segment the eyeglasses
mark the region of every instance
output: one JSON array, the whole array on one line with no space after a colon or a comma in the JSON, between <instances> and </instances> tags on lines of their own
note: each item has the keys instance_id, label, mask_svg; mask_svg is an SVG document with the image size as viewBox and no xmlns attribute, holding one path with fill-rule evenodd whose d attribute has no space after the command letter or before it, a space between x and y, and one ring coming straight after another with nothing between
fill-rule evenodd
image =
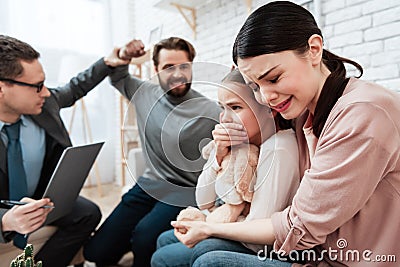
<instances>
[{"instance_id":1,"label":"eyeglasses","mask_svg":"<svg viewBox=\"0 0 400 267\"><path fill-rule=\"evenodd\" d=\"M36 88L36 92L38 93L42 90L44 86L44 82L41 82L37 84L33 84L17 81L12 79L4 78L0 78L0 81L8 82L10 83L19 85L24 86L35 88Z\"/></svg>"}]
</instances>

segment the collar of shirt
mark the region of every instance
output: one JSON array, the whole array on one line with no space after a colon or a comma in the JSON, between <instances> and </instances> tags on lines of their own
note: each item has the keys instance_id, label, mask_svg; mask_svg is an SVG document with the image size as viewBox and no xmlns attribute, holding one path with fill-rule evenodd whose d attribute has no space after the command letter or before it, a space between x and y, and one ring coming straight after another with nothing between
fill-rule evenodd
<instances>
[{"instance_id":1,"label":"collar of shirt","mask_svg":"<svg viewBox=\"0 0 400 267\"><path fill-rule=\"evenodd\" d=\"M6 134L4 130L4 126L13 124L11 123L7 123L1 120L0 121L0 126L1 138L6 147L7 147L8 139ZM22 114L20 118L21 122L21 125L25 127L27 127L27 117L26 117L23 115Z\"/></svg>"},{"instance_id":2,"label":"collar of shirt","mask_svg":"<svg viewBox=\"0 0 400 267\"><path fill-rule=\"evenodd\" d=\"M21 120L21 125L22 125L26 126L27 124L27 117L23 115L21 115L19 119ZM13 123L7 123L1 120L0 121L0 129L3 130L3 127L6 125L10 125Z\"/></svg>"}]
</instances>

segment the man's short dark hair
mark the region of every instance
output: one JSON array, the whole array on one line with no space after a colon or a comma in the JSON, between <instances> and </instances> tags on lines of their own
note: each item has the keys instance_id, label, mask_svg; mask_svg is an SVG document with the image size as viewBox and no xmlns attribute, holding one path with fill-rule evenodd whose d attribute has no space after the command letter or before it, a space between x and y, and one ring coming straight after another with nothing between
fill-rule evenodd
<instances>
[{"instance_id":1,"label":"man's short dark hair","mask_svg":"<svg viewBox=\"0 0 400 267\"><path fill-rule=\"evenodd\" d=\"M9 36L4 35L0 35L0 78L6 78L13 79L19 76L23 73L23 68L20 61L32 62L40 57L40 53L38 52L28 44L17 39Z\"/></svg>"},{"instance_id":2,"label":"man's short dark hair","mask_svg":"<svg viewBox=\"0 0 400 267\"><path fill-rule=\"evenodd\" d=\"M178 50L187 52L190 63L191 61L192 63L196 55L196 52L192 44L185 40L181 38L177 37L169 37L171 38L164 39L159 42L154 46L153 51L153 57L152 57L154 65L155 66L157 67L159 63L159 54L161 50L161 49L174 50Z\"/></svg>"}]
</instances>

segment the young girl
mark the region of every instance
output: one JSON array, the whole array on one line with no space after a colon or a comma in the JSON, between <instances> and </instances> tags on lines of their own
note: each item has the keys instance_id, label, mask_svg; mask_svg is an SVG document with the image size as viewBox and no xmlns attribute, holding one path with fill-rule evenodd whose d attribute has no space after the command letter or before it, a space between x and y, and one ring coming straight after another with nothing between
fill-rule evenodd
<instances>
[{"instance_id":1,"label":"young girl","mask_svg":"<svg viewBox=\"0 0 400 267\"><path fill-rule=\"evenodd\" d=\"M188 229L187 233L179 237L182 242L191 246L210 236L262 244L274 244L274 249L286 255L295 250L313 249L299 255L301 259L308 259L315 266L364 266L368 264L375 266L383 266L384 262L380 261L381 254L392 261L400 257L400 244L398 240L400 233L400 119L400 98L398 94L375 84L347 77L344 63L351 63L362 73L362 69L357 63L333 54L323 48L322 34L310 12L292 2L279 1L266 4L250 15L239 32L233 50L234 60L247 81L252 87L258 101L269 106L287 119L297 119L298 125L297 132L303 178L299 188L290 206L283 211L274 213L270 219L257 220L243 223L232 223L223 228L219 225L205 223L201 225L190 222L176 222L173 226ZM261 261L255 256L236 253L215 251L205 254L195 260L194 266L267 266L290 266L284 262ZM391 262L384 266L393 266Z\"/></svg>"},{"instance_id":2,"label":"young girl","mask_svg":"<svg viewBox=\"0 0 400 267\"><path fill-rule=\"evenodd\" d=\"M220 123L213 132L213 136L216 147L214 156L210 158L199 178L196 190L196 201L200 207L208 207L208 203L212 202L217 198L214 185L217 170L222 159L228 152L230 146L245 142L260 146L260 152L256 174L257 178L254 188L254 192L249 213L245 220L249 221L257 219L270 217L273 212L281 211L290 203L299 184L298 151L295 135L290 122L280 117L275 120L269 108L258 103L250 89L246 85L239 71L233 70L223 81L223 86L218 89L218 98L222 111L220 115ZM192 250L186 247L175 238L172 231L161 234L158 240L158 249L152 256L152 266L189 266L192 255ZM206 247L210 250L223 250L244 252L254 254L264 247L250 242L243 243L216 239L208 239ZM182 234L175 230L175 234L179 239Z\"/></svg>"}]
</instances>

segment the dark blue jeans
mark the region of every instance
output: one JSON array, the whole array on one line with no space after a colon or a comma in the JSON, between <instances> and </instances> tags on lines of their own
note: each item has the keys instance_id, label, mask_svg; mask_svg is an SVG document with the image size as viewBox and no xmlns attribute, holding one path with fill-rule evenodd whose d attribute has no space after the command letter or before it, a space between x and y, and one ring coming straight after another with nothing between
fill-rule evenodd
<instances>
[{"instance_id":1,"label":"dark blue jeans","mask_svg":"<svg viewBox=\"0 0 400 267\"><path fill-rule=\"evenodd\" d=\"M192 249L187 247L176 238L174 234L174 229L167 231L163 233L158 237L157 244L157 250L153 255L151 259L151 267L189 267L190 262L192 253Z\"/></svg>"},{"instance_id":2,"label":"dark blue jeans","mask_svg":"<svg viewBox=\"0 0 400 267\"><path fill-rule=\"evenodd\" d=\"M282 261L276 259L275 255L271 255L275 259L268 258L263 254L259 256L253 251L249 249L240 243L239 242L215 238L210 238L200 242L193 248L191 257L190 266L195 267L203 267L207 266L220 267L237 267L248 266L271 267L289 267L293 264L289 260L290 258L281 256ZM273 248L270 245L268 250ZM270 253L266 255L271 257Z\"/></svg>"},{"instance_id":3,"label":"dark blue jeans","mask_svg":"<svg viewBox=\"0 0 400 267\"><path fill-rule=\"evenodd\" d=\"M243 253L228 251L210 251L196 258L192 266L193 267L206 267L210 266L217 267L241 267L246 266L269 267L289 267L293 264L290 263L266 258L267 259L260 260L256 255L252 255Z\"/></svg>"},{"instance_id":4,"label":"dark blue jeans","mask_svg":"<svg viewBox=\"0 0 400 267\"><path fill-rule=\"evenodd\" d=\"M159 201L148 194L137 185L124 194L121 201L84 248L84 255L87 260L95 262L97 266L103 266L116 264L125 253L132 251L134 255L134 262L133 266L138 266L143 267L150 266L150 260L153 253L156 249L156 240L160 233L172 228L170 222L175 219L182 208L169 205Z\"/></svg>"},{"instance_id":5,"label":"dark blue jeans","mask_svg":"<svg viewBox=\"0 0 400 267\"><path fill-rule=\"evenodd\" d=\"M187 267L194 266L201 267L205 266L236 267L249 266L272 267L287 267L291 266L291 263L263 257L258 258L253 251L247 248L239 242L216 238L209 238L198 243L194 248L190 249L181 243L174 234L172 229L161 234L157 241L157 250L153 255L151 261L151 267Z\"/></svg>"},{"instance_id":6,"label":"dark blue jeans","mask_svg":"<svg viewBox=\"0 0 400 267\"><path fill-rule=\"evenodd\" d=\"M209 238L198 243L194 248L190 249L181 243L174 235L173 230L171 230L161 234L158 239L157 244L157 251L153 255L151 262L151 267L188 267L199 257L207 252L216 250L231 251L254 254L254 252L248 249L240 243L238 242L223 239L213 238Z\"/></svg>"},{"instance_id":7,"label":"dark blue jeans","mask_svg":"<svg viewBox=\"0 0 400 267\"><path fill-rule=\"evenodd\" d=\"M208 238L196 244L192 251L190 266L192 266L200 256L212 251L219 251L234 252L240 254L249 254L253 256L256 253L246 247L242 243L235 241L230 240L215 238ZM244 266L251 266L245 264ZM213 266L212 264L208 266Z\"/></svg>"}]
</instances>

